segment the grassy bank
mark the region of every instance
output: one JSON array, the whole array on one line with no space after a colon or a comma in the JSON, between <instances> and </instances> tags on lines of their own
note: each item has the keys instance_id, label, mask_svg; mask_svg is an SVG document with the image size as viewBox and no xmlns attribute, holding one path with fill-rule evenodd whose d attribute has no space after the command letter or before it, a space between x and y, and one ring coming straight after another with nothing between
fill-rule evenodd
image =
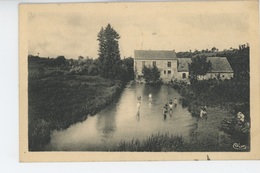
<instances>
[{"instance_id":1,"label":"grassy bank","mask_svg":"<svg viewBox=\"0 0 260 173\"><path fill-rule=\"evenodd\" d=\"M66 68L58 68L42 66L38 63L36 64L29 64L28 94L29 104L28 117L29 115L29 150L34 151L43 150L43 146L47 144L50 140L50 134L52 130L57 130L64 129L77 122L85 120L88 115L93 115L117 98L123 87L122 81L106 79L97 76L75 75L66 74Z\"/></svg>"},{"instance_id":2,"label":"grassy bank","mask_svg":"<svg viewBox=\"0 0 260 173\"><path fill-rule=\"evenodd\" d=\"M218 118L218 125L215 130L223 133L235 142L245 145L250 146L250 115L249 92L249 80L231 79L233 80L217 81L219 80L195 81L192 85L188 85L184 83L174 83L173 88L177 89L181 95L181 101L183 106L188 108L188 109L194 117L199 117L199 114L201 107L206 105L209 109L208 116L212 114ZM245 121L242 123L239 122L237 118L237 112L242 112L245 116ZM209 110L214 109L214 112ZM224 110L227 113L223 113ZM213 125L208 123L206 124ZM201 139L197 141L201 141Z\"/></svg>"},{"instance_id":3,"label":"grassy bank","mask_svg":"<svg viewBox=\"0 0 260 173\"><path fill-rule=\"evenodd\" d=\"M158 152L162 151L167 152L173 151L182 152L186 152L190 151L195 152L206 152L228 151L232 152L237 150L233 148L233 144L237 141L232 138L230 138L229 134L225 133L219 129L222 123L221 121L224 117L228 118L232 118L232 114L227 110L221 108L217 108L209 107L208 110L208 120L206 121L198 118L196 122L190 127L189 140L185 139L181 136L173 136L170 132L162 134L163 133L154 134L146 139L142 140L137 139L133 139L129 141L121 141L114 149L114 151L136 151L141 152L143 151ZM249 147L247 149L242 151L249 151Z\"/></svg>"}]
</instances>

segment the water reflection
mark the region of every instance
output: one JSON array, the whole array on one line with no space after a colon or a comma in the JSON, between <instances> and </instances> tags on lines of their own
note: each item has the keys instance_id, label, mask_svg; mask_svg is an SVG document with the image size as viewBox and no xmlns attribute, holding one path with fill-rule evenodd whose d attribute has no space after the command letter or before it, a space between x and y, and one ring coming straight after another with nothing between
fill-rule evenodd
<instances>
[{"instance_id":1,"label":"water reflection","mask_svg":"<svg viewBox=\"0 0 260 173\"><path fill-rule=\"evenodd\" d=\"M114 111L111 109L106 109L100 113L97 117L97 123L96 128L97 126L97 131L101 134L103 139L111 138L112 137L114 132L116 129L116 121L115 114L112 112L110 111Z\"/></svg>"},{"instance_id":2,"label":"water reflection","mask_svg":"<svg viewBox=\"0 0 260 173\"><path fill-rule=\"evenodd\" d=\"M140 111L138 111L136 115L136 120L139 121L140 121Z\"/></svg>"}]
</instances>

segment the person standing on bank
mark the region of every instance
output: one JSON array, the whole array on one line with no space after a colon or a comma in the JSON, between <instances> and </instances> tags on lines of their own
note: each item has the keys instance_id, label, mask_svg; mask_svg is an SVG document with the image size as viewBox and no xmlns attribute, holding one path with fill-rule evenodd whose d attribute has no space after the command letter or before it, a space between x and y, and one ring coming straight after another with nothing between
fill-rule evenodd
<instances>
[{"instance_id":1,"label":"person standing on bank","mask_svg":"<svg viewBox=\"0 0 260 173\"><path fill-rule=\"evenodd\" d=\"M204 107L202 107L200 111L200 118L202 119L206 118L204 119L207 120L207 115L206 108Z\"/></svg>"}]
</instances>

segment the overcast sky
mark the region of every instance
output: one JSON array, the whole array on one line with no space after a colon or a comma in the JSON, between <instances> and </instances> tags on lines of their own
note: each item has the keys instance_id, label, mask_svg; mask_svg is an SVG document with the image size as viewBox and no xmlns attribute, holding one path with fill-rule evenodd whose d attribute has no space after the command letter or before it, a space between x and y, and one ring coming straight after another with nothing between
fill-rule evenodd
<instances>
[{"instance_id":1,"label":"overcast sky","mask_svg":"<svg viewBox=\"0 0 260 173\"><path fill-rule=\"evenodd\" d=\"M248 15L245 10L239 10L240 7L217 7L213 5L199 8L193 5L187 6L172 4L174 5L161 5L158 3L155 5L141 5L137 6L132 4L109 5L101 4L82 5L81 8L71 8L63 10L64 6L57 6L51 10L48 8L41 8L41 10L36 10L28 14L28 36L29 54L38 55L48 57L56 57L63 54L66 58L76 58L81 55L96 58L98 53L98 46L97 35L101 28L110 23L114 29L118 32L121 37L119 41L120 47L121 57L134 56L134 50L139 49L164 50L187 51L197 49L210 49L215 46L220 50L227 49L231 47L237 48L239 44L243 44L248 42Z\"/></svg>"}]
</instances>

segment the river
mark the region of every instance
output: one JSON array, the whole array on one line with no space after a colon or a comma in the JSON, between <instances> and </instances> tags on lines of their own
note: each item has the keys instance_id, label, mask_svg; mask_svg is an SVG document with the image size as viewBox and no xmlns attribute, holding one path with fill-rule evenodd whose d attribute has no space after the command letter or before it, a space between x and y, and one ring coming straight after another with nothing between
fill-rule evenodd
<instances>
[{"instance_id":1,"label":"river","mask_svg":"<svg viewBox=\"0 0 260 173\"><path fill-rule=\"evenodd\" d=\"M137 139L141 140L147 138L153 134L162 133L167 133L175 135L181 135L185 140L189 140L191 132L196 120L190 114L187 109L182 107L178 102L177 108L174 108L172 115L163 116L163 105L167 103L170 99L179 98L180 96L177 91L166 85L157 86L141 84L136 84L134 85L128 85L124 90L118 100L112 103L97 114L93 116L89 116L85 121L77 123L62 131L53 131L51 135L51 141L46 147L47 150L56 151L108 151L112 149L122 141L130 141L133 139ZM141 101L140 112L141 113L137 114L137 99L138 95L142 97ZM149 103L148 94L151 93L153 97L152 103Z\"/></svg>"}]
</instances>

